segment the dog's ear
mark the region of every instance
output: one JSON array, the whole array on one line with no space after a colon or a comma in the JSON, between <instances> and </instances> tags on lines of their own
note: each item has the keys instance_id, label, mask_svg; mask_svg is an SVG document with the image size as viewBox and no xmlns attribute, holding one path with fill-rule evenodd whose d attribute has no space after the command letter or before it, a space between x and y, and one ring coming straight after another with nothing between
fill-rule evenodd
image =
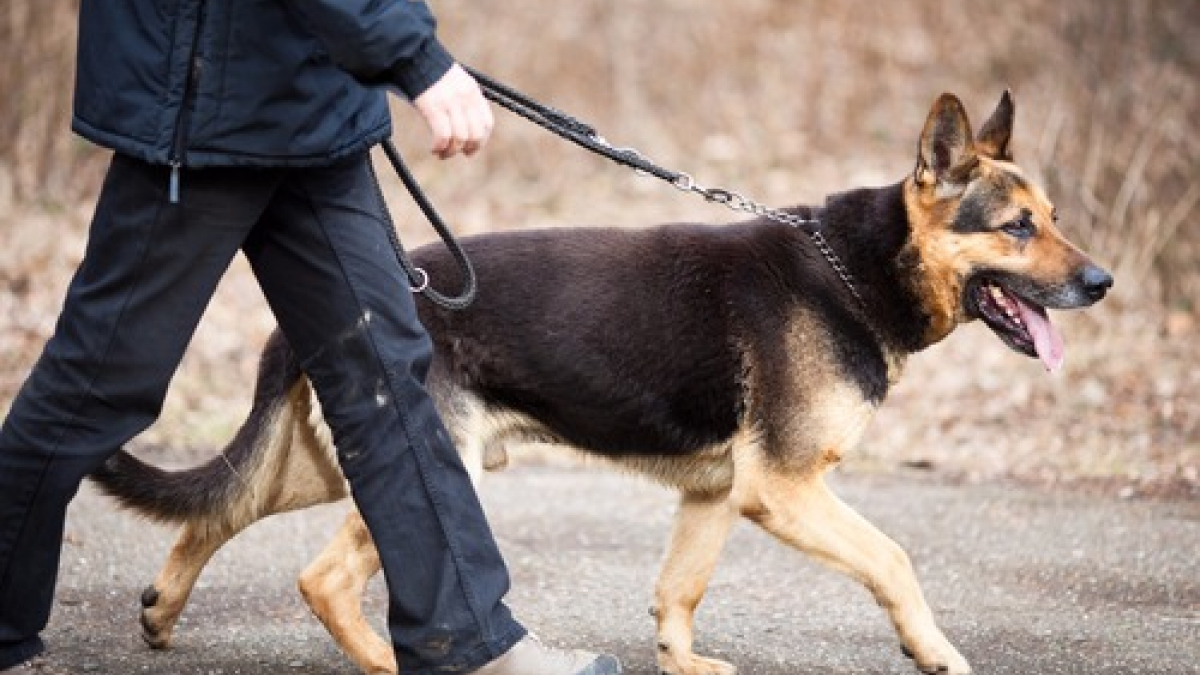
<instances>
[{"instance_id":1,"label":"dog's ear","mask_svg":"<svg viewBox=\"0 0 1200 675\"><path fill-rule=\"evenodd\" d=\"M976 140L976 147L979 153L991 158L1006 161L1013 161L1010 145L1015 116L1015 102L1010 90L1006 90L1002 96L998 106L980 130Z\"/></svg>"},{"instance_id":2,"label":"dog's ear","mask_svg":"<svg viewBox=\"0 0 1200 675\"><path fill-rule=\"evenodd\" d=\"M936 184L965 184L971 168L976 164L977 159L969 121L961 101L954 95L945 92L936 100L928 116L919 143L919 154L914 177L918 184L925 186Z\"/></svg>"}]
</instances>

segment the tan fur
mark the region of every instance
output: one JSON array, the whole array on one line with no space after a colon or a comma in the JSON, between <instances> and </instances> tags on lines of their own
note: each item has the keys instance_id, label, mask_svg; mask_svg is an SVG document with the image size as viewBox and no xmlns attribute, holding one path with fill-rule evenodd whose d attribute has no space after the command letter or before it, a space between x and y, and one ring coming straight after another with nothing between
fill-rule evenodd
<instances>
[{"instance_id":1,"label":"tan fur","mask_svg":"<svg viewBox=\"0 0 1200 675\"><path fill-rule=\"evenodd\" d=\"M917 295L923 299L926 314L930 317L930 325L925 338L930 345L946 337L963 319L961 305L963 273L954 266L957 253L956 238L945 234L945 224L953 218L951 207L937 197L934 191L925 188L916 180L911 178L905 181L905 207L911 230L910 246L919 252L921 262L918 277L922 283Z\"/></svg>"},{"instance_id":2,"label":"tan fur","mask_svg":"<svg viewBox=\"0 0 1200 675\"><path fill-rule=\"evenodd\" d=\"M747 444L756 442L758 431L751 429L741 429L727 442L683 457L657 457L633 456L607 462L629 471L644 475L666 486L675 488L685 493L700 496L720 494L728 491L733 482L733 465L732 458L739 448Z\"/></svg>"},{"instance_id":3,"label":"tan fur","mask_svg":"<svg viewBox=\"0 0 1200 675\"><path fill-rule=\"evenodd\" d=\"M785 399L796 402L787 408L805 410L804 416L797 414L783 423L781 436L772 440L779 445L773 456L788 456L790 470L804 475L826 468L832 458L834 463L840 459L843 450L854 446L874 414L876 408L863 398L858 388L844 380L837 365L829 357L836 338L820 320L802 313L794 317L786 336L788 353L796 356L787 363L761 366L786 370L786 379L790 386ZM903 357L889 358L889 377L902 367Z\"/></svg>"},{"instance_id":4,"label":"tan fur","mask_svg":"<svg viewBox=\"0 0 1200 675\"><path fill-rule=\"evenodd\" d=\"M153 647L162 649L169 646L174 627L203 568L214 552L248 526L267 516L339 500L349 493L337 463L329 433L308 382L304 380L294 385L276 418L265 423L268 433L257 441L267 447L251 455L258 461L242 470L234 478L245 486L223 511L206 518L193 519L185 524L163 567L147 595L142 621L145 641Z\"/></svg>"},{"instance_id":5,"label":"tan fur","mask_svg":"<svg viewBox=\"0 0 1200 675\"><path fill-rule=\"evenodd\" d=\"M381 563L368 530L356 509L349 515L331 542L303 572L298 584L303 596L313 612L355 664L364 672L372 675L398 672L396 658L390 644L379 636L369 624L362 613L361 602L367 583L380 569Z\"/></svg>"},{"instance_id":6,"label":"tan fur","mask_svg":"<svg viewBox=\"0 0 1200 675\"><path fill-rule=\"evenodd\" d=\"M692 650L694 612L705 592L723 547L738 513L727 494L713 497L684 494L681 500L669 544L656 587L653 613L657 626L657 661L660 672L694 675L730 675L736 670L729 664L718 660L697 656Z\"/></svg>"},{"instance_id":7,"label":"tan fur","mask_svg":"<svg viewBox=\"0 0 1200 675\"><path fill-rule=\"evenodd\" d=\"M780 471L760 456L747 456L738 466L739 479L732 498L741 513L784 542L863 584L888 613L904 646L921 668L928 671L943 667L950 673L968 673L970 669L966 661L949 642L934 622L932 613L922 595L911 565L905 552L830 492L821 474L796 474Z\"/></svg>"},{"instance_id":8,"label":"tan fur","mask_svg":"<svg viewBox=\"0 0 1200 675\"><path fill-rule=\"evenodd\" d=\"M189 522L183 528L168 556L163 568L143 595L142 600L144 607L141 620L144 639L151 648L164 649L169 646L174 626L188 599L201 572L213 554L236 533L207 527L203 523Z\"/></svg>"}]
</instances>

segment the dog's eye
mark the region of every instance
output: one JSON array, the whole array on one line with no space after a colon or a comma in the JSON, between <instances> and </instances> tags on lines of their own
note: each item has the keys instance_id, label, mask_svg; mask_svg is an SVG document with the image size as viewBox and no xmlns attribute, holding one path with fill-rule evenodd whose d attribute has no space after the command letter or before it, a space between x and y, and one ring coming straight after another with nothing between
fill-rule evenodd
<instances>
[{"instance_id":1,"label":"dog's eye","mask_svg":"<svg viewBox=\"0 0 1200 675\"><path fill-rule=\"evenodd\" d=\"M1033 237L1036 232L1036 227L1032 220L1031 214L1025 212L1019 217L1004 224L1001 228L1004 232L1021 239L1027 239Z\"/></svg>"}]
</instances>

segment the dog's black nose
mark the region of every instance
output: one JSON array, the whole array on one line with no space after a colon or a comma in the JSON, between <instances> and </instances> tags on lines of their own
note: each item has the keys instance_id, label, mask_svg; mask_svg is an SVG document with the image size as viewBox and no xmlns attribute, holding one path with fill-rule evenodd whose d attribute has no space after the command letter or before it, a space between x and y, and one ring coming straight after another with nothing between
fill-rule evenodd
<instances>
[{"instance_id":1,"label":"dog's black nose","mask_svg":"<svg viewBox=\"0 0 1200 675\"><path fill-rule=\"evenodd\" d=\"M1107 291L1113 285L1113 278L1107 271L1093 264L1088 264L1083 270L1080 276L1080 280L1086 295L1093 302L1098 301L1104 297Z\"/></svg>"}]
</instances>

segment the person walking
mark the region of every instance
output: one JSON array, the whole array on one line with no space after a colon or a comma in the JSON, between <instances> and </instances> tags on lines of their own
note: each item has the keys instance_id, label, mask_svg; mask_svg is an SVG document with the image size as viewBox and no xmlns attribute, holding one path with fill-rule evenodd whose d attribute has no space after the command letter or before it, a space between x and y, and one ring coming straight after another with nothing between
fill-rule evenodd
<instances>
[{"instance_id":1,"label":"person walking","mask_svg":"<svg viewBox=\"0 0 1200 675\"><path fill-rule=\"evenodd\" d=\"M335 438L340 464L382 559L389 601L388 627L402 674L458 673L484 675L616 675L621 667L613 656L549 648L528 633L504 604L510 578L467 473L423 385L433 351L382 223L388 222L368 151L392 133L385 89L394 88L410 100L428 126L434 154L443 158L474 154L487 141L494 119L477 85L437 39L435 17L424 3L410 0L81 0L73 130L114 153L96 205L84 258L70 284L55 330L14 401L0 431L0 670L10 669L41 653L59 565L66 509L83 479L158 417L170 380L221 277L241 250L316 393Z\"/></svg>"}]
</instances>

